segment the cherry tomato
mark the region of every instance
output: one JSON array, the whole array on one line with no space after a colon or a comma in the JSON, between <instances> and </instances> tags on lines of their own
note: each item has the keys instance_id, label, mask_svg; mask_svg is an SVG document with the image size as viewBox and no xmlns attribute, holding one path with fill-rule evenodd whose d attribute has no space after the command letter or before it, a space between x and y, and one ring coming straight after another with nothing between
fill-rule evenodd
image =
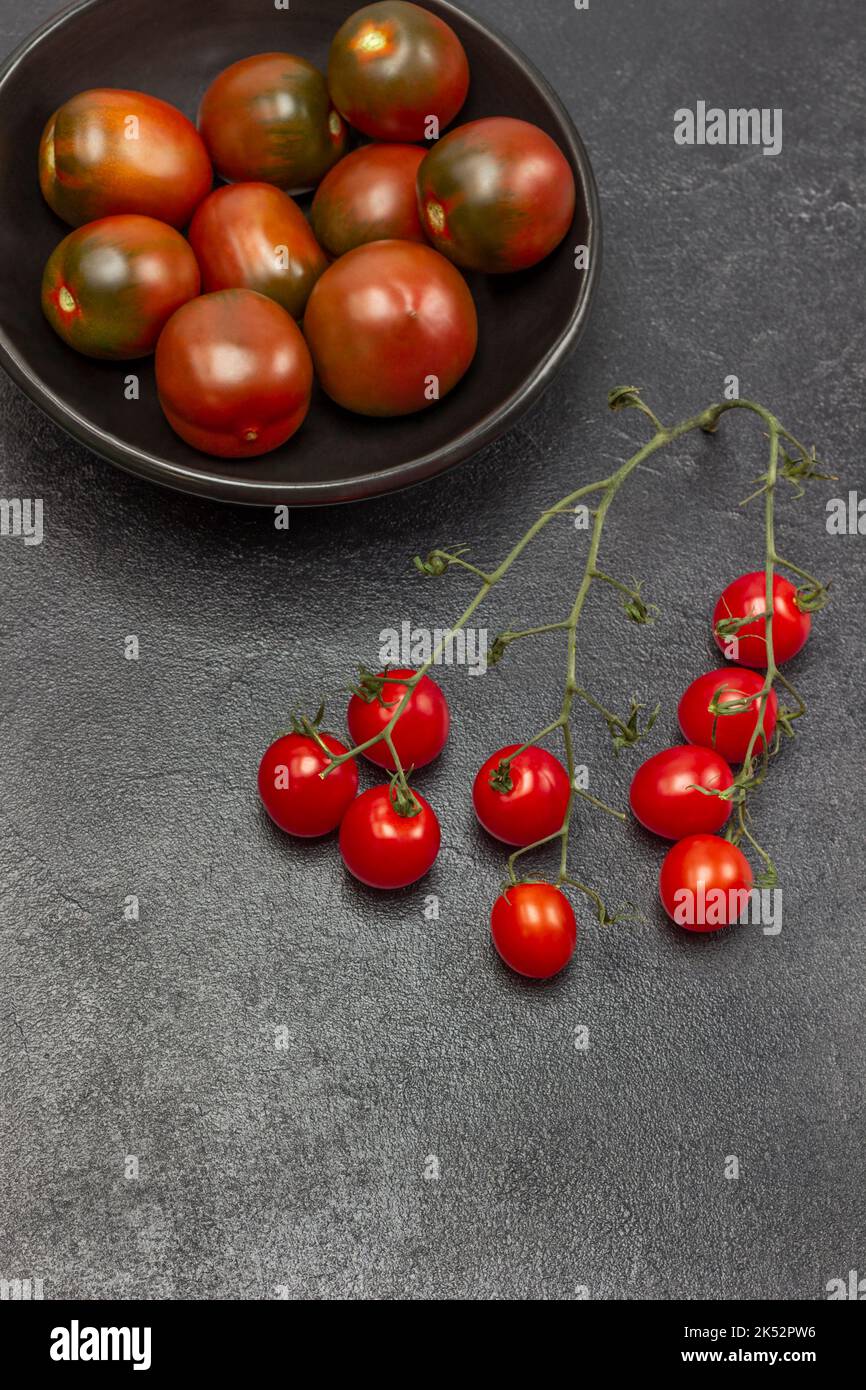
<instances>
[{"instance_id":1,"label":"cherry tomato","mask_svg":"<svg viewBox=\"0 0 866 1390\"><path fill-rule=\"evenodd\" d=\"M675 923L691 931L706 932L737 922L745 909L746 903L744 896L753 887L753 875L748 861L740 850L723 838L709 834L694 834L681 839L670 849L662 864L659 883L661 900L666 911Z\"/></svg>"},{"instance_id":2,"label":"cherry tomato","mask_svg":"<svg viewBox=\"0 0 866 1390\"><path fill-rule=\"evenodd\" d=\"M426 674L417 684L393 732L393 741L403 767L417 769L428 764L440 754L447 742L450 725L450 716L447 701L439 686ZM354 743L360 744L380 733L390 721L397 706L406 694L406 681L416 673L406 668L379 674L387 676L387 683L381 688L381 698L377 695L369 702L356 694L350 700L347 713L347 724ZM368 749L364 756L379 767L394 771L395 765L392 756L383 742Z\"/></svg>"},{"instance_id":3,"label":"cherry tomato","mask_svg":"<svg viewBox=\"0 0 866 1390\"><path fill-rule=\"evenodd\" d=\"M199 206L189 230L189 239L200 265L204 291L248 288L273 299L296 319L301 319L313 286L328 264L299 206L286 193L267 183L245 183L220 187Z\"/></svg>"},{"instance_id":4,"label":"cherry tomato","mask_svg":"<svg viewBox=\"0 0 866 1390\"><path fill-rule=\"evenodd\" d=\"M576 193L571 166L553 140L542 129L521 120L494 116L459 127L443 138L428 152L418 172L418 193L422 222L434 247L462 268L490 273L512 272L529 268L544 259L561 243L573 221Z\"/></svg>"},{"instance_id":5,"label":"cherry tomato","mask_svg":"<svg viewBox=\"0 0 866 1390\"><path fill-rule=\"evenodd\" d=\"M450 26L426 9L402 0L383 0L358 10L343 25L332 42L328 70L329 87L335 104L349 123L372 138L393 141L418 141L432 137L451 122L466 101L469 84L469 65L463 46ZM430 118L435 117L439 126L431 129Z\"/></svg>"},{"instance_id":6,"label":"cherry tomato","mask_svg":"<svg viewBox=\"0 0 866 1390\"><path fill-rule=\"evenodd\" d=\"M494 903L491 919L492 938L500 957L516 973L532 979L547 979L559 973L571 959L576 945L576 920L569 901L559 889L543 882L512 885Z\"/></svg>"},{"instance_id":7,"label":"cherry tomato","mask_svg":"<svg viewBox=\"0 0 866 1390\"><path fill-rule=\"evenodd\" d=\"M734 779L730 768L719 753L707 748L690 745L679 745L662 751L646 760L635 773L630 790L630 802L633 813L645 828L665 838L676 839L701 832L715 832L725 825L731 814L731 803L719 797L705 794L696 788L724 791L732 785Z\"/></svg>"},{"instance_id":8,"label":"cherry tomato","mask_svg":"<svg viewBox=\"0 0 866 1390\"><path fill-rule=\"evenodd\" d=\"M433 865L438 854L441 839L439 822L428 802L415 791L414 795L421 809L415 816L402 816L395 808L392 790L388 784L364 792L350 804L342 821L339 840L342 857L349 872L367 886L383 889L401 889L423 877Z\"/></svg>"},{"instance_id":9,"label":"cherry tomato","mask_svg":"<svg viewBox=\"0 0 866 1390\"><path fill-rule=\"evenodd\" d=\"M76 94L60 107L48 121L42 137L39 155L40 184L46 201L61 219L74 227L111 215L131 213L149 216L179 228L186 225L199 202L207 195L213 185L213 172L207 151L193 124L179 110L164 101L139 92L114 89L93 89Z\"/></svg>"},{"instance_id":10,"label":"cherry tomato","mask_svg":"<svg viewBox=\"0 0 866 1390\"><path fill-rule=\"evenodd\" d=\"M327 394L342 407L369 416L396 416L423 410L451 391L470 367L477 347L477 316L470 290L456 269L429 247L391 239L359 247L334 262L317 283L308 303L304 328L320 382Z\"/></svg>"},{"instance_id":11,"label":"cherry tomato","mask_svg":"<svg viewBox=\"0 0 866 1390\"><path fill-rule=\"evenodd\" d=\"M166 223L138 215L119 215L101 219L70 233L55 249L45 267L42 286L42 308L49 323L67 344L89 357L115 360L137 358L153 352L163 327L177 309L199 294L200 278L195 256L181 234Z\"/></svg>"},{"instance_id":12,"label":"cherry tomato","mask_svg":"<svg viewBox=\"0 0 866 1390\"><path fill-rule=\"evenodd\" d=\"M724 654L747 666L766 669L767 663L766 640L766 576L763 570L740 576L725 589L716 605L713 616L714 640ZM799 609L796 602L797 591L794 585L782 576L774 573L772 630L775 662L780 665L795 656L805 644L811 629L811 615ZM744 618L755 614L755 621L748 623L728 637L717 632L717 624L731 618Z\"/></svg>"},{"instance_id":13,"label":"cherry tomato","mask_svg":"<svg viewBox=\"0 0 866 1390\"><path fill-rule=\"evenodd\" d=\"M284 53L264 53L238 61L220 73L205 93L199 112L199 129L219 174L229 182L265 181L291 193L313 187L344 154L348 136L345 124L331 103L324 76L305 59Z\"/></svg>"},{"instance_id":14,"label":"cherry tomato","mask_svg":"<svg viewBox=\"0 0 866 1390\"><path fill-rule=\"evenodd\" d=\"M264 753L258 771L258 789L263 805L276 825L284 831L297 836L311 838L325 835L337 828L358 790L358 772L354 759L342 764L324 779L320 775L331 762L312 738L292 732L279 738ZM320 736L331 753L338 756L347 751L345 744L325 732Z\"/></svg>"},{"instance_id":15,"label":"cherry tomato","mask_svg":"<svg viewBox=\"0 0 866 1390\"><path fill-rule=\"evenodd\" d=\"M742 763L760 716L760 696L765 680L754 671L733 667L727 667L703 674L690 684L679 702L678 717L683 734L690 743L714 749L729 762ZM754 755L761 754L765 740L769 746L776 726L778 703L775 691L771 690L765 706L762 728L764 733L755 740ZM724 707L751 698L748 708L740 713L715 715L709 709L713 702Z\"/></svg>"},{"instance_id":16,"label":"cherry tomato","mask_svg":"<svg viewBox=\"0 0 866 1390\"><path fill-rule=\"evenodd\" d=\"M312 366L303 336L291 317L274 301L247 289L208 294L187 304L167 324L157 345L156 376L160 402L170 425L188 444L206 453L228 458L255 457L276 448L296 432L308 412L312 383Z\"/></svg>"},{"instance_id":17,"label":"cherry tomato","mask_svg":"<svg viewBox=\"0 0 866 1390\"><path fill-rule=\"evenodd\" d=\"M511 791L505 792L494 789L490 781L501 761L520 748L521 744L511 744L494 753L480 768L473 785L473 802L479 822L492 835L509 845L524 847L555 833L562 827L568 807L570 791L568 775L560 761L543 748L532 746L523 750L510 764Z\"/></svg>"},{"instance_id":18,"label":"cherry tomato","mask_svg":"<svg viewBox=\"0 0 866 1390\"><path fill-rule=\"evenodd\" d=\"M426 151L415 146L398 144L370 144L349 154L327 174L317 190L311 209L311 222L317 239L330 255L338 257L360 245L379 240L398 239L427 244L417 205L416 176Z\"/></svg>"}]
</instances>

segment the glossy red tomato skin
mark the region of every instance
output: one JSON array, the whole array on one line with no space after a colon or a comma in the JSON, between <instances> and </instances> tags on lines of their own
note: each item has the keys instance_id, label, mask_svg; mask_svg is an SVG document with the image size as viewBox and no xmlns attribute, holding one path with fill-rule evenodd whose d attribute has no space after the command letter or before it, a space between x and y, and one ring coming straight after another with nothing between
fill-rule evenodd
<instances>
[{"instance_id":1,"label":"glossy red tomato skin","mask_svg":"<svg viewBox=\"0 0 866 1390\"><path fill-rule=\"evenodd\" d=\"M46 201L61 219L75 228L107 216L130 213L152 217L178 228L185 227L199 202L212 190L213 172L208 153L194 125L176 107L147 94L119 89L91 89L72 97L51 116L42 135L39 156L40 185Z\"/></svg>"},{"instance_id":2,"label":"glossy red tomato skin","mask_svg":"<svg viewBox=\"0 0 866 1390\"><path fill-rule=\"evenodd\" d=\"M702 787L708 790L725 790L733 784L732 770L718 752L687 744L666 749L646 760L635 773L630 790L630 802L633 813L644 827L657 835L674 840L696 833L713 833L723 828L731 814L731 803L716 796L707 795L693 788Z\"/></svg>"},{"instance_id":3,"label":"glossy red tomato skin","mask_svg":"<svg viewBox=\"0 0 866 1390\"><path fill-rule=\"evenodd\" d=\"M778 666L789 660L801 650L811 632L811 615L800 611L796 604L797 591L794 585L781 575L773 574L773 610L772 629L775 661ZM740 576L725 589L716 605L713 616L714 637L717 645L727 655L733 639L720 636L715 630L718 623L730 617L738 618L766 614L766 576L763 570ZM766 670L767 656L765 635L766 621L763 616L756 616L755 621L749 623L732 636L737 638L731 654L738 664Z\"/></svg>"},{"instance_id":4,"label":"glossy red tomato skin","mask_svg":"<svg viewBox=\"0 0 866 1390\"><path fill-rule=\"evenodd\" d=\"M378 143L365 146L347 155L326 176L317 190L311 209L311 222L317 240L332 257L339 257L361 245L380 240L403 240L427 244L419 216L416 192L417 172L426 151L414 145Z\"/></svg>"},{"instance_id":5,"label":"glossy red tomato skin","mask_svg":"<svg viewBox=\"0 0 866 1390\"><path fill-rule=\"evenodd\" d=\"M286 833L305 838L316 838L329 834L339 826L348 807L357 794L358 772L354 759L342 764L324 779L319 775L330 765L330 761L312 738L293 733L282 736L267 749L261 760L258 772L259 795L268 814L277 826ZM323 733L320 737L335 757L347 752L346 746L333 736Z\"/></svg>"},{"instance_id":6,"label":"glossy red tomato skin","mask_svg":"<svg viewBox=\"0 0 866 1390\"><path fill-rule=\"evenodd\" d=\"M307 60L290 54L273 52L252 56L235 63L219 74L205 93L199 112L199 130L219 174L229 182L267 182L291 193L313 188L345 152L348 138L347 127L332 105L324 76Z\"/></svg>"},{"instance_id":7,"label":"glossy red tomato skin","mask_svg":"<svg viewBox=\"0 0 866 1390\"><path fill-rule=\"evenodd\" d=\"M160 402L171 426L193 448L219 457L243 458L256 457L280 446L296 432L308 412L312 383L312 364L300 330L288 314L272 300L245 289L208 294L187 304L166 324L156 350L156 376Z\"/></svg>"},{"instance_id":8,"label":"glossy red tomato skin","mask_svg":"<svg viewBox=\"0 0 866 1390\"><path fill-rule=\"evenodd\" d=\"M690 931L701 932L713 931L735 923L746 905L741 899L726 897L730 893L746 893L753 887L753 875L748 861L739 849L721 837L707 834L695 834L678 841L666 855L660 870L659 887L662 904L672 921ZM715 920L710 904L706 904L706 895L717 889L726 895L719 907L719 921ZM684 901L676 898L682 889L691 896Z\"/></svg>"},{"instance_id":9,"label":"glossy red tomato skin","mask_svg":"<svg viewBox=\"0 0 866 1390\"><path fill-rule=\"evenodd\" d=\"M678 709L680 727L689 743L713 749L729 762L742 763L760 717L760 695L765 678L752 669L727 667L704 674L691 683L681 698ZM762 730L755 742L753 756L759 756L765 744L770 746L777 721L778 702L775 691L771 689L765 705ZM715 716L708 707L714 702L724 706L753 696L749 709L741 713Z\"/></svg>"},{"instance_id":10,"label":"glossy red tomato skin","mask_svg":"<svg viewBox=\"0 0 866 1390\"><path fill-rule=\"evenodd\" d=\"M67 344L86 356L107 360L127 360L152 354L163 327L176 310L199 294L200 276L194 253L179 232L164 222L136 215L120 215L104 218L73 231L55 248L44 269L41 306L49 323Z\"/></svg>"},{"instance_id":11,"label":"glossy red tomato skin","mask_svg":"<svg viewBox=\"0 0 866 1390\"><path fill-rule=\"evenodd\" d=\"M422 223L433 246L463 269L498 274L528 269L543 260L561 243L573 222L576 194L572 169L556 143L540 128L523 121L505 117L491 117L460 126L442 138L427 154L418 173L418 196Z\"/></svg>"},{"instance_id":12,"label":"glossy red tomato skin","mask_svg":"<svg viewBox=\"0 0 866 1390\"><path fill-rule=\"evenodd\" d=\"M394 729L393 741L404 769L422 767L430 763L443 751L449 735L450 715L446 699L440 688L428 675L421 678ZM406 681L416 674L412 670L400 669L388 672L389 679L382 689L382 702L377 698L368 703L358 695L353 695L347 710L347 724L354 743L359 745L382 731L391 720L397 706L406 694ZM396 770L392 756L383 742L367 750L364 756L375 765L391 771Z\"/></svg>"},{"instance_id":13,"label":"glossy red tomato skin","mask_svg":"<svg viewBox=\"0 0 866 1390\"><path fill-rule=\"evenodd\" d=\"M495 752L480 768L473 785L473 802L478 821L487 832L508 845L525 847L561 830L568 809L570 792L568 774L560 761L542 747L531 746L514 758L510 766L512 790L506 793L498 791L490 785L490 778L502 760L520 748L521 744L510 744Z\"/></svg>"},{"instance_id":14,"label":"glossy red tomato skin","mask_svg":"<svg viewBox=\"0 0 866 1390\"><path fill-rule=\"evenodd\" d=\"M560 890L547 883L538 882L513 885L495 901L491 917L491 930L493 942L504 963L517 973L531 979L549 979L559 973L571 960L576 944L576 921L569 901Z\"/></svg>"},{"instance_id":15,"label":"glossy red tomato skin","mask_svg":"<svg viewBox=\"0 0 866 1390\"><path fill-rule=\"evenodd\" d=\"M311 290L327 266L327 260L300 208L288 194L267 183L245 183L224 186L211 193L198 208L189 230L189 240L199 262L204 292L245 288L272 298L296 319L302 318Z\"/></svg>"},{"instance_id":16,"label":"glossy red tomato skin","mask_svg":"<svg viewBox=\"0 0 866 1390\"><path fill-rule=\"evenodd\" d=\"M329 86L334 103L349 123L371 138L388 141L421 141L428 137L428 117L437 117L440 132L454 119L467 98L470 76L465 50L451 27L423 7L397 0L384 0L360 9L345 22L332 42L328 71Z\"/></svg>"},{"instance_id":17,"label":"glossy red tomato skin","mask_svg":"<svg viewBox=\"0 0 866 1390\"><path fill-rule=\"evenodd\" d=\"M382 417L403 415L426 409L453 389L469 369L477 348L478 324L474 302L466 283L452 265L428 247L392 239L361 246L335 261L318 281L308 302L304 329L322 387L333 400L345 408L364 415Z\"/></svg>"},{"instance_id":18,"label":"glossy red tomato skin","mask_svg":"<svg viewBox=\"0 0 866 1390\"><path fill-rule=\"evenodd\" d=\"M340 850L346 867L353 876L369 887L392 890L407 887L420 879L432 868L439 851L441 835L438 819L427 801L416 790L414 794L421 808L416 816L403 817L396 811L390 786L384 785L365 791L351 803L342 821L340 832Z\"/></svg>"}]
</instances>

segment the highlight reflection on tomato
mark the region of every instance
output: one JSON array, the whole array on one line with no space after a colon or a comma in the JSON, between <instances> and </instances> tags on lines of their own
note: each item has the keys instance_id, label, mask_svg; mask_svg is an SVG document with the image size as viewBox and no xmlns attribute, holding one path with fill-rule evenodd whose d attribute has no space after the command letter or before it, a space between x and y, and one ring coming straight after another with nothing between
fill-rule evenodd
<instances>
[{"instance_id":1,"label":"highlight reflection on tomato","mask_svg":"<svg viewBox=\"0 0 866 1390\"><path fill-rule=\"evenodd\" d=\"M345 151L348 135L344 122L331 103L324 75L303 58L283 53L266 53L238 61L220 73L205 93L199 112L199 129L219 174L229 182L265 181L292 193L315 186Z\"/></svg>"},{"instance_id":2,"label":"highlight reflection on tomato","mask_svg":"<svg viewBox=\"0 0 866 1390\"><path fill-rule=\"evenodd\" d=\"M464 375L473 360L477 345L477 315L471 294L459 271L429 247L393 240L363 245L337 260L317 282L309 301L303 326L320 381L328 395L345 408L369 416L397 416L425 409L450 391Z\"/></svg>"},{"instance_id":3,"label":"highlight reflection on tomato","mask_svg":"<svg viewBox=\"0 0 866 1390\"><path fill-rule=\"evenodd\" d=\"M314 284L328 264L300 208L286 193L267 183L250 183L225 186L212 193L199 207L189 230L189 239L199 263L205 292L244 287L272 298L297 319L301 318Z\"/></svg>"},{"instance_id":4,"label":"highlight reflection on tomato","mask_svg":"<svg viewBox=\"0 0 866 1390\"><path fill-rule=\"evenodd\" d=\"M351 126L376 139L395 141L420 141L439 134L428 129L429 117L436 117L440 131L454 119L466 100L469 84L469 66L464 48L450 26L429 11L403 0L382 0L358 10L343 25L332 42L328 70L328 81L334 103Z\"/></svg>"},{"instance_id":5,"label":"highlight reflection on tomato","mask_svg":"<svg viewBox=\"0 0 866 1390\"><path fill-rule=\"evenodd\" d=\"M194 254L183 236L171 226L150 217L122 215L102 219L71 232L55 249L45 267L42 288L42 308L49 323L63 340L82 354L99 359L120 360L142 357L153 352L163 327L177 309L200 293L200 276Z\"/></svg>"},{"instance_id":6,"label":"highlight reflection on tomato","mask_svg":"<svg viewBox=\"0 0 866 1390\"><path fill-rule=\"evenodd\" d=\"M179 228L186 225L196 207L212 188L213 172L207 150L193 124L177 108L152 96L133 91L100 88L81 92L66 102L50 118L43 133L39 155L39 176L43 195L55 213L74 228L110 215L131 213L149 216Z\"/></svg>"},{"instance_id":7,"label":"highlight reflection on tomato","mask_svg":"<svg viewBox=\"0 0 866 1390\"><path fill-rule=\"evenodd\" d=\"M434 247L461 267L489 273L511 272L529 268L548 256L562 241L573 220L576 195L571 166L553 140L542 129L519 119L496 117L471 122L448 134L429 151L418 172L418 195L423 225Z\"/></svg>"},{"instance_id":8,"label":"highlight reflection on tomato","mask_svg":"<svg viewBox=\"0 0 866 1390\"><path fill-rule=\"evenodd\" d=\"M169 321L159 341L156 356L156 376L160 402L171 426L185 441L201 451L221 457L236 458L259 456L279 446L296 432L308 412L312 382L312 365L302 333L288 314L272 300L249 290L232 290L206 295L188 303Z\"/></svg>"},{"instance_id":9,"label":"highlight reflection on tomato","mask_svg":"<svg viewBox=\"0 0 866 1390\"><path fill-rule=\"evenodd\" d=\"M380 143L365 146L346 156L326 176L317 190L311 209L311 223L318 241L333 257L338 257L360 245L379 240L396 239L427 243L417 206L416 181L418 169L425 155L424 149L412 145Z\"/></svg>"}]
</instances>

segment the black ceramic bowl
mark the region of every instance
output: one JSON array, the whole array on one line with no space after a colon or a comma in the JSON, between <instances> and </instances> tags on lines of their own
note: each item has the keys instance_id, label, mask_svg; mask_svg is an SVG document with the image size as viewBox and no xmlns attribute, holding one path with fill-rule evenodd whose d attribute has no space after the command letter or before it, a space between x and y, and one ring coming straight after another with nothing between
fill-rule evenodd
<instances>
[{"instance_id":1,"label":"black ceramic bowl","mask_svg":"<svg viewBox=\"0 0 866 1390\"><path fill-rule=\"evenodd\" d=\"M511 426L551 380L584 328L600 267L600 222L596 187L587 153L564 107L537 71L503 38L443 0L426 0L427 7L453 25L468 53L472 77L470 97L455 125L486 115L508 115L534 122L552 135L574 167L579 204L571 232L551 258L529 272L499 277L469 277L480 318L480 347L470 373L446 399L419 415L381 422L343 412L316 389L310 415L299 433L278 451L251 461L221 461L199 454L176 437L163 417L156 395L152 360L107 365L84 358L63 345L43 319L40 304L41 275L47 256L68 230L42 201L37 178L37 150L43 126L54 109L79 90L103 85L145 91L172 102L194 120L202 94L216 74L231 62L259 51L297 52L324 70L331 38L357 4L352 0L293 0L285 11L264 0L82 0L35 33L0 70L0 287L0 361L26 393L73 436L123 469L179 490L240 503L297 505L342 502L381 494L429 478L468 457ZM127 401L123 381L130 370L140 375L140 400ZM574 247L589 246L589 270L575 270Z\"/></svg>"}]
</instances>

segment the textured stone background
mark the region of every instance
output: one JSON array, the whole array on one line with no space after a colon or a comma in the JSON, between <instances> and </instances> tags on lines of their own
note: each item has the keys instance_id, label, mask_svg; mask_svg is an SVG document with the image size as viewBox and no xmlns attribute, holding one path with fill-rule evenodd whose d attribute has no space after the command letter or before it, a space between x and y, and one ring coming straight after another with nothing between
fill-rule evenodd
<instances>
[{"instance_id":1,"label":"textured stone background","mask_svg":"<svg viewBox=\"0 0 866 1390\"><path fill-rule=\"evenodd\" d=\"M47 536L39 549L0 539L2 762L0 766L2 1081L0 1276L44 1278L46 1296L271 1297L277 1285L294 1296L571 1298L586 1285L594 1298L822 1297L828 1278L866 1267L864 1203L863 614L866 538L826 536L824 498L864 483L862 451L864 206L862 50L857 0L593 0L582 14L567 0L471 0L537 62L572 110L595 161L606 219L606 268L592 323L578 354L521 429L453 474L412 493L348 510L293 515L290 535L275 535L270 516L191 501L133 481L71 443L4 378L0 383L0 494L44 498ZM418 782L442 815L445 848L431 878L412 892L382 898L347 881L333 842L298 847L270 829L253 790L257 757L292 708L344 683L355 661L375 659L380 629L408 620L435 627L463 607L460 578L425 584L409 565L416 550L464 540L493 561L542 507L634 449L642 422L605 412L608 387L635 380L665 418L680 418L719 396L728 372L822 450L845 479L782 506L781 547L835 582L835 599L793 671L811 706L801 737L780 759L759 805L760 835L776 852L784 886L785 930L774 940L751 928L698 940L669 927L656 903L660 843L581 810L574 862L616 902L638 903L643 920L603 931L582 908L579 948L569 972L545 989L521 983L500 967L487 941L487 910L502 874L502 854L474 827L467 789L476 765L494 746L537 729L559 704L560 653L526 644L484 679L444 673L456 728L446 756ZM760 563L760 513L737 507L763 463L760 432L746 419L729 419L718 438L684 441L634 479L610 520L605 568L640 575L664 612L652 629L632 628L597 594L581 637L582 671L597 693L621 704L632 690L664 705L649 751L675 739L675 699L709 661L707 610L725 581ZM784 107L784 153L772 160L749 148L679 149L672 139L674 109L697 102ZM576 583L583 540L564 523L491 608L489 628L558 616ZM580 716L576 737L599 794L622 801L638 754L614 762L593 719ZM7 51L56 8L52 0L0 1L0 44ZM139 634L141 661L123 660L125 634ZM140 897L141 923L125 924L121 904ZM723 1179L727 1154L740 1157L741 1180ZM423 918L428 893L440 896L440 921ZM575 1026L590 1028L589 1053L574 1050ZM126 1154L139 1156L140 1180L124 1179ZM439 1158L440 1181L423 1180L428 1155Z\"/></svg>"}]
</instances>

